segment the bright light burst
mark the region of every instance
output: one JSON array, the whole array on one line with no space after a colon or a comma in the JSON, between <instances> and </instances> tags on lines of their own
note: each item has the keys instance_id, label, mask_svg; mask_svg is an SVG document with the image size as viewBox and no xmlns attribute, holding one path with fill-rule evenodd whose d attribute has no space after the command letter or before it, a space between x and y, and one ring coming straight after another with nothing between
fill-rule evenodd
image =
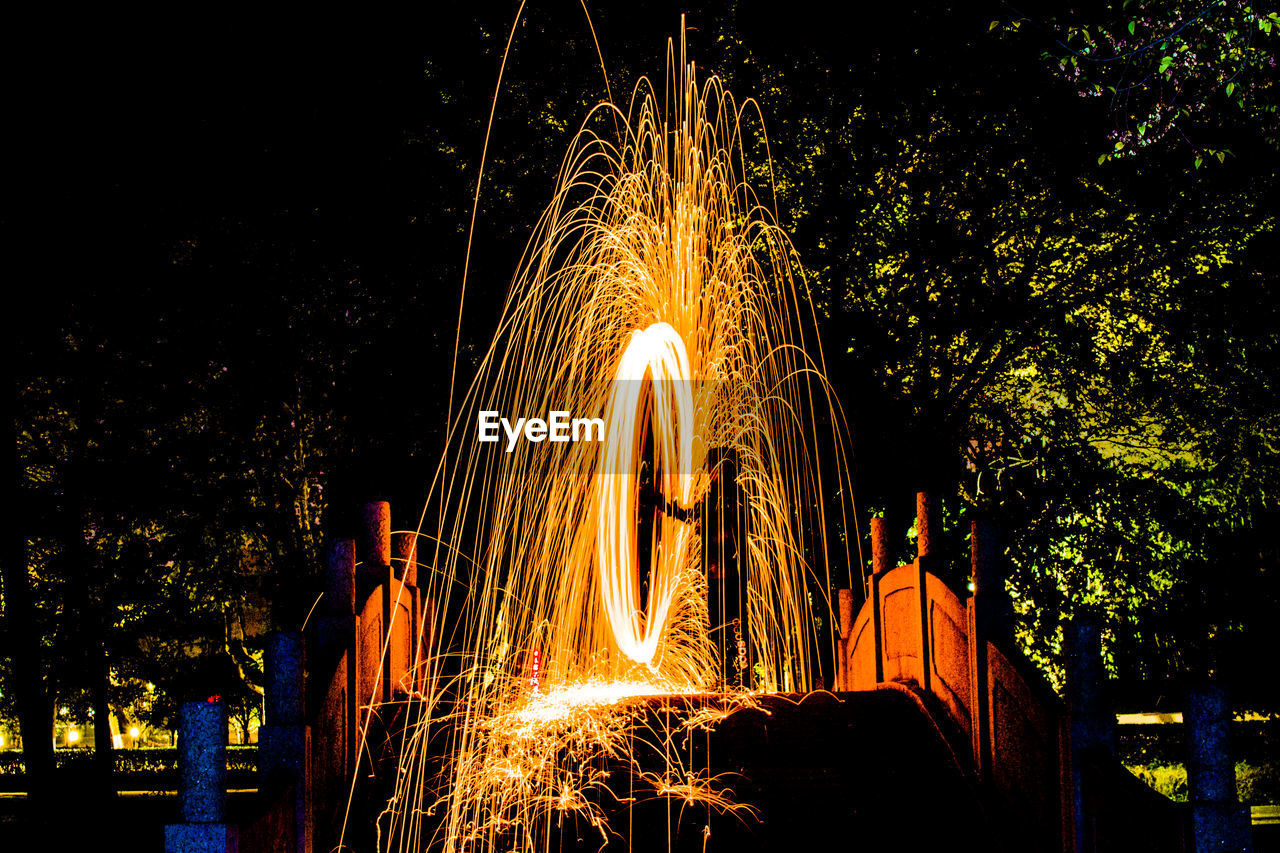
<instances>
[{"instance_id":1,"label":"bright light burst","mask_svg":"<svg viewBox=\"0 0 1280 853\"><path fill-rule=\"evenodd\" d=\"M809 691L819 650L815 616L829 621L830 570L849 571L848 553L826 537L850 519L841 424L820 366L805 350L814 322L791 246L753 190L742 142L742 108L712 79L700 87L682 49L664 96L642 80L627 111L608 103L596 108L570 147L552 203L536 228L505 304L497 336L458 415L430 513L440 521L434 557L422 547L427 591L437 605L434 658L418 662L433 674L405 736L394 796L379 826L385 849L540 849L566 812L588 821L609 842L608 812L647 796L747 815L726 784L682 759L675 737L708 727L751 702L752 692ZM604 443L519 444L509 454L472 440L478 409L533 415L556 410L605 419ZM649 696L716 693L682 704L678 721L654 728ZM632 759L643 742L666 764L642 767ZM821 470L840 481L822 486Z\"/></svg>"},{"instance_id":2,"label":"bright light burst","mask_svg":"<svg viewBox=\"0 0 1280 853\"><path fill-rule=\"evenodd\" d=\"M697 426L694 419L693 381L687 350L679 333L667 322L656 322L645 329L633 331L620 359L604 419L607 426L606 445L596 478L597 572L606 616L618 648L634 662L651 665L677 591L691 540L695 537L693 525L664 513L647 606L642 612L639 605L636 528L638 487L636 481L644 450L643 429L651 409L655 449L655 469L669 473L661 481L661 497L685 510L691 509L695 481L692 472L705 466L706 447L699 446L701 465L695 465L694 442Z\"/></svg>"}]
</instances>

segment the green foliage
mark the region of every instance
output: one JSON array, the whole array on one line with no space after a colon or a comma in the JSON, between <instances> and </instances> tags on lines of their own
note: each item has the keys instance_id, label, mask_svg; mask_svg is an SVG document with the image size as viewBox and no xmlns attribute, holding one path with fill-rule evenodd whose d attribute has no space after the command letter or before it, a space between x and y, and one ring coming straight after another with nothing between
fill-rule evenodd
<instances>
[{"instance_id":1,"label":"green foliage","mask_svg":"<svg viewBox=\"0 0 1280 853\"><path fill-rule=\"evenodd\" d=\"M1247 762L1237 762L1235 768L1237 795L1241 803L1246 805L1275 803L1280 794L1280 768L1274 762L1258 765ZM1154 763L1143 765L1126 765L1127 769L1151 788L1177 802L1186 802L1188 798L1187 777L1185 766L1179 763L1169 764Z\"/></svg>"},{"instance_id":2,"label":"green foliage","mask_svg":"<svg viewBox=\"0 0 1280 853\"><path fill-rule=\"evenodd\" d=\"M1044 51L1044 58L1081 97L1103 100L1113 121L1107 149L1097 157L1099 164L1114 158L1131 157L1150 147L1187 147L1192 151L1197 169L1209 158L1224 162L1230 151L1205 145L1233 125L1248 126L1274 148L1280 148L1276 62L1280 47L1280 14L1269 4L1227 0L1129 0L1112 8L1106 18L1051 17L1035 22L1016 14L1005 23L1005 32L1037 32L1054 43Z\"/></svg>"},{"instance_id":3,"label":"green foliage","mask_svg":"<svg viewBox=\"0 0 1280 853\"><path fill-rule=\"evenodd\" d=\"M1169 765L1157 764L1148 765L1126 765L1127 769L1154 790L1177 802L1187 802L1187 784L1185 767L1180 764Z\"/></svg>"}]
</instances>

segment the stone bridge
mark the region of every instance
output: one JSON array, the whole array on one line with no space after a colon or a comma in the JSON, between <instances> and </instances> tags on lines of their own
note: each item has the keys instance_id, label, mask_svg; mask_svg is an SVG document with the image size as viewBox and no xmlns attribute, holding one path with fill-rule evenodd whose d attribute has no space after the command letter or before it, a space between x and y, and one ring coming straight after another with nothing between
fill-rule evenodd
<instances>
[{"instance_id":1,"label":"stone bridge","mask_svg":"<svg viewBox=\"0 0 1280 853\"><path fill-rule=\"evenodd\" d=\"M1146 787L1119 764L1110 747L1113 717L1105 706L1099 629L1087 620L1068 626L1067 702L1060 701L1012 643L1002 555L993 527L978 520L971 525L971 594L961 595L940 578L948 575L935 552L938 514L924 493L917 500L917 558L907 565L889 566L885 520L872 519L873 570L856 614L854 591L840 590L835 691L760 697L759 707L733 713L697 744L698 758L712 774L734 778L735 795L759 813L759 819L707 815L660 801L634 807L622 825L630 827L618 850L781 850L806 847L918 850L982 848L1009 851L1172 851L1249 849L1247 818L1235 801L1230 759L1214 736L1229 723L1230 709L1212 688L1188 698L1186 709L1193 750L1187 761L1194 803L1181 807ZM362 537L330 542L322 597L306 634L273 634L267 654L267 724L260 732L260 786L255 808L231 823L221 805L220 760L198 728L225 731L225 710L183 707L182 821L166 831L167 851L228 850L310 853L343 849L372 852L382 791L374 779L393 767L396 721L427 684L436 608L418 586L414 534L391 534L389 505L375 502L364 507ZM553 847L597 851L600 836L567 826ZM667 703L699 700L681 697L650 700L656 715Z\"/></svg>"}]
</instances>

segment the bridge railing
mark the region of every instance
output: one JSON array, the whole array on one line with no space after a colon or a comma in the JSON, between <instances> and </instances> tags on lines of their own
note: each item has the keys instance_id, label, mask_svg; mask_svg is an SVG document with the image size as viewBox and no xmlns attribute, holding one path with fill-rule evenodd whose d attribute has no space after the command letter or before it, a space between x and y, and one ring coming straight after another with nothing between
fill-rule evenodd
<instances>
[{"instance_id":1,"label":"bridge railing","mask_svg":"<svg viewBox=\"0 0 1280 853\"><path fill-rule=\"evenodd\" d=\"M865 690L893 682L916 690L958 755L965 757L1008 837L1009 850L1188 849L1188 815L1138 783L1106 751L1088 721L1099 721L1097 690L1073 693L1077 712L1071 715L1012 644L1003 567L993 529L979 521L971 527L972 594L962 598L940 578L935 507L926 494L917 498L918 557L909 565L888 567L885 520L873 519L873 571L862 608L854 615L851 595L842 590L838 689ZM226 841L238 834L242 849L302 853L337 849L345 828L347 845L368 847L369 811L361 807L368 776L393 735L395 709L426 688L435 608L418 584L415 535L391 535L390 505L380 502L365 505L361 536L330 541L323 579L323 594L306 634L277 635L268 645L267 716L261 749L261 801L255 815L228 830ZM172 850L215 849L180 845L224 826L216 816L174 831ZM1069 661L1069 673L1098 653L1093 647Z\"/></svg>"},{"instance_id":2,"label":"bridge railing","mask_svg":"<svg viewBox=\"0 0 1280 853\"><path fill-rule=\"evenodd\" d=\"M200 815L166 831L166 852L247 849L271 853L308 853L338 849L341 841L361 849L370 848L373 832L364 802L367 780L381 758L390 754L396 714L427 684L434 608L418 584L416 534L391 534L390 506L384 501L364 505L360 537L329 540L320 598L306 632L276 633L268 640L266 661L266 719L261 731L259 797L249 814L233 825ZM213 766L218 757L204 756L199 767ZM220 827L225 833L210 841Z\"/></svg>"},{"instance_id":3,"label":"bridge railing","mask_svg":"<svg viewBox=\"0 0 1280 853\"><path fill-rule=\"evenodd\" d=\"M433 634L434 607L418 584L418 536L413 533L391 533L391 510L388 502L378 501L363 506L361 535L355 539L334 539L329 544L319 624L312 641L316 665L310 668L309 709L315 734L311 742L311 792L317 849L335 849L345 828L348 837L365 830L348 825L349 803L363 796L359 784L390 746L391 720L411 696L422 692L429 676L427 661Z\"/></svg>"},{"instance_id":4,"label":"bridge railing","mask_svg":"<svg viewBox=\"0 0 1280 853\"><path fill-rule=\"evenodd\" d=\"M1115 839L1141 839L1138 849L1185 850L1187 817L1170 802L1131 785L1129 775L1109 753L1100 759L1076 725L1075 740L1068 710L1014 646L1002 556L994 526L980 519L971 523L971 594L963 598L941 579L937 505L922 491L917 497L917 560L891 568L885 519L871 519L873 568L860 610L854 616L850 605L841 606L839 690L868 690L889 683L909 686L923 695L956 751L971 761L970 765L1012 843L1023 849L1076 851L1125 848ZM1117 801L1133 806L1117 808Z\"/></svg>"}]
</instances>

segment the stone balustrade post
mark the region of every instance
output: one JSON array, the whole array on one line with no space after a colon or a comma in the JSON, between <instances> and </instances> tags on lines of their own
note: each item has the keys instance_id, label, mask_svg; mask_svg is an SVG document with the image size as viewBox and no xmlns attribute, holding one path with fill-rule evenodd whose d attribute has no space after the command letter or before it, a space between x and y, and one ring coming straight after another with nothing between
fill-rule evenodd
<instances>
[{"instance_id":1,"label":"stone balustrade post","mask_svg":"<svg viewBox=\"0 0 1280 853\"><path fill-rule=\"evenodd\" d=\"M303 638L300 632L275 632L268 637L265 654L265 698L266 724L259 729L259 790L269 795L282 795L292 785L293 799L280 805L291 810L295 853L309 853L312 849L313 822L311 817L310 732L305 720L304 669L305 664Z\"/></svg>"},{"instance_id":2,"label":"stone balustrade post","mask_svg":"<svg viewBox=\"0 0 1280 853\"><path fill-rule=\"evenodd\" d=\"M353 644L354 636L354 622L356 587L356 550L355 541L350 539L337 539L329 541L323 576L323 595L319 608L319 622L316 647L319 653L319 658L326 666L332 663Z\"/></svg>"},{"instance_id":3,"label":"stone balustrade post","mask_svg":"<svg viewBox=\"0 0 1280 853\"><path fill-rule=\"evenodd\" d=\"M312 670L317 692L312 711L330 722L328 730L318 731L319 742L312 756L312 764L328 786L330 776L343 781L354 770L359 748L355 732L358 724L354 651L356 647L356 541L352 539L331 539L328 544L323 579L324 587L314 645L317 661ZM337 713L341 724L332 718Z\"/></svg>"},{"instance_id":4,"label":"stone balustrade post","mask_svg":"<svg viewBox=\"0 0 1280 853\"><path fill-rule=\"evenodd\" d=\"M845 691L850 690L849 677L849 661L851 634L855 616L853 594L851 589L838 589L838 598L839 633L837 645L839 658L836 670L836 690Z\"/></svg>"},{"instance_id":5,"label":"stone balustrade post","mask_svg":"<svg viewBox=\"0 0 1280 853\"><path fill-rule=\"evenodd\" d=\"M266 720L260 731L260 750L259 771L265 780L276 776L299 778L303 775L305 750L304 687L304 654L301 634L294 632L275 632L268 636L265 654L265 700Z\"/></svg>"},{"instance_id":6,"label":"stone balustrade post","mask_svg":"<svg viewBox=\"0 0 1280 853\"><path fill-rule=\"evenodd\" d=\"M1082 853L1094 848L1090 818L1096 795L1091 789L1091 775L1087 769L1100 755L1113 753L1115 719L1109 706L1106 691L1107 678L1102 655L1102 628L1099 620L1092 613L1077 614L1064 628L1064 649L1066 653L1066 682L1068 746L1064 758L1068 764L1070 785L1069 795L1070 833L1073 849Z\"/></svg>"},{"instance_id":7,"label":"stone balustrade post","mask_svg":"<svg viewBox=\"0 0 1280 853\"><path fill-rule=\"evenodd\" d=\"M329 541L324 574L324 599L322 603L322 609L325 613L336 616L346 616L354 613L355 601L355 577L356 555L355 541L350 539L337 539Z\"/></svg>"},{"instance_id":8,"label":"stone balustrade post","mask_svg":"<svg viewBox=\"0 0 1280 853\"><path fill-rule=\"evenodd\" d=\"M397 576L401 578L406 585L417 587L417 534L412 532L402 532L394 534L392 541L393 560Z\"/></svg>"},{"instance_id":9,"label":"stone balustrade post","mask_svg":"<svg viewBox=\"0 0 1280 853\"><path fill-rule=\"evenodd\" d=\"M920 491L917 495L917 553L923 565L926 560L935 561L940 550L942 532L941 517L936 497L932 492ZM933 570L930 565L929 570Z\"/></svg>"},{"instance_id":10,"label":"stone balustrade post","mask_svg":"<svg viewBox=\"0 0 1280 853\"><path fill-rule=\"evenodd\" d=\"M1092 750L1114 751L1114 734L1115 718L1108 704L1106 693L1107 681L1102 652L1102 628L1098 619L1090 614L1079 614L1065 627L1066 675L1066 690L1073 752Z\"/></svg>"},{"instance_id":11,"label":"stone balustrade post","mask_svg":"<svg viewBox=\"0 0 1280 853\"><path fill-rule=\"evenodd\" d=\"M972 519L970 526L972 596L969 600L969 659L972 706L972 739L975 761L982 779L990 780L992 756L992 725L989 689L988 641L1007 642L1012 638L1011 622L1006 616L1011 610L1005 585L1005 566L1001 550L998 525L988 519Z\"/></svg>"},{"instance_id":12,"label":"stone balustrade post","mask_svg":"<svg viewBox=\"0 0 1280 853\"><path fill-rule=\"evenodd\" d=\"M359 556L366 568L391 566L391 514L389 501L373 501L365 504L362 513L361 535Z\"/></svg>"},{"instance_id":13,"label":"stone balustrade post","mask_svg":"<svg viewBox=\"0 0 1280 853\"><path fill-rule=\"evenodd\" d=\"M1184 702L1184 724L1186 729L1188 797L1192 811L1194 846L1195 851L1248 851L1252 849L1251 829L1248 809L1239 805L1237 799L1234 758L1231 747L1230 729L1232 710L1226 691L1218 684L1201 684L1187 691Z\"/></svg>"},{"instance_id":14,"label":"stone balustrade post","mask_svg":"<svg viewBox=\"0 0 1280 853\"><path fill-rule=\"evenodd\" d=\"M359 696L359 702L389 702L392 698L392 678L390 657L386 652L389 625L392 614L398 585L392 565L391 509L388 501L372 501L363 505L360 547L360 587L357 597L357 604L362 606L368 596L380 589L380 605L378 611L381 624L359 626L362 635L359 665L363 674L376 688L372 696Z\"/></svg>"},{"instance_id":15,"label":"stone balustrade post","mask_svg":"<svg viewBox=\"0 0 1280 853\"><path fill-rule=\"evenodd\" d=\"M971 573L972 589L979 631L987 638L1001 643L1010 644L1013 638L1012 604L1006 588L1008 572L1002 546L999 525L987 519L976 519L971 521Z\"/></svg>"},{"instance_id":16,"label":"stone balustrade post","mask_svg":"<svg viewBox=\"0 0 1280 853\"><path fill-rule=\"evenodd\" d=\"M867 598L871 603L872 634L874 646L875 674L875 683L883 682L883 628L879 585L882 578L891 568L889 553L887 520L882 517L872 517L870 524L872 543L872 574L868 582Z\"/></svg>"},{"instance_id":17,"label":"stone balustrade post","mask_svg":"<svg viewBox=\"0 0 1280 853\"><path fill-rule=\"evenodd\" d=\"M889 563L887 537L887 523L884 517L873 517L870 522L872 546L872 567L873 575L883 574L890 568Z\"/></svg>"},{"instance_id":18,"label":"stone balustrade post","mask_svg":"<svg viewBox=\"0 0 1280 853\"><path fill-rule=\"evenodd\" d=\"M226 706L219 697L211 696L204 700L184 702L180 707L177 750L181 823L166 825L165 830L165 853L233 853L238 849L236 829L225 822L226 778L226 748L228 719Z\"/></svg>"},{"instance_id":19,"label":"stone balustrade post","mask_svg":"<svg viewBox=\"0 0 1280 853\"><path fill-rule=\"evenodd\" d=\"M940 577L942 524L936 496L926 491L919 491L917 495L917 560L916 587L919 604L920 644L920 686L926 693L932 689L934 663L932 658L929 604L927 588L927 575L932 574Z\"/></svg>"}]
</instances>

